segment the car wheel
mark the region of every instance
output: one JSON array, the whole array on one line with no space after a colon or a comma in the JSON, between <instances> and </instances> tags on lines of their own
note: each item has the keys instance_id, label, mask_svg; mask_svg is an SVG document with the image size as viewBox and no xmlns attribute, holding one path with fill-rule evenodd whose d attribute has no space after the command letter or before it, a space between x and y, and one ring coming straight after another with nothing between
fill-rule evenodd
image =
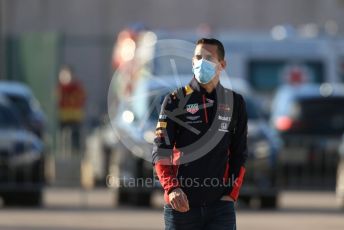
<instances>
[{"instance_id":1,"label":"car wheel","mask_svg":"<svg viewBox=\"0 0 344 230\"><path fill-rule=\"evenodd\" d=\"M35 183L43 183L45 182L44 173L44 166L45 162L43 157L40 159L33 165L32 170L32 182Z\"/></svg>"},{"instance_id":2,"label":"car wheel","mask_svg":"<svg viewBox=\"0 0 344 230\"><path fill-rule=\"evenodd\" d=\"M117 205L125 205L129 204L130 198L130 194L126 191L121 190L123 189L118 189L117 194Z\"/></svg>"},{"instance_id":3,"label":"car wheel","mask_svg":"<svg viewBox=\"0 0 344 230\"><path fill-rule=\"evenodd\" d=\"M5 207L6 206L24 206L37 207L42 205L42 191L36 191L30 192L32 191L28 192L13 192L5 194L4 194L3 198Z\"/></svg>"},{"instance_id":4,"label":"car wheel","mask_svg":"<svg viewBox=\"0 0 344 230\"><path fill-rule=\"evenodd\" d=\"M274 196L264 196L260 198L260 207L263 209L276 209L277 207L278 202L278 198L277 195L272 195Z\"/></svg>"},{"instance_id":5,"label":"car wheel","mask_svg":"<svg viewBox=\"0 0 344 230\"><path fill-rule=\"evenodd\" d=\"M246 206L249 206L251 201L251 197L249 196L241 196L240 195L239 202Z\"/></svg>"},{"instance_id":6,"label":"car wheel","mask_svg":"<svg viewBox=\"0 0 344 230\"><path fill-rule=\"evenodd\" d=\"M151 194L146 192L138 192L138 193L133 196L132 195L133 201L133 205L137 206L141 206L148 207L151 205Z\"/></svg>"},{"instance_id":7,"label":"car wheel","mask_svg":"<svg viewBox=\"0 0 344 230\"><path fill-rule=\"evenodd\" d=\"M143 206L147 207L150 206L151 202L151 194L146 192L133 192L127 191L120 189L118 189L116 193L117 193L116 199L117 201L116 205L126 205Z\"/></svg>"}]
</instances>

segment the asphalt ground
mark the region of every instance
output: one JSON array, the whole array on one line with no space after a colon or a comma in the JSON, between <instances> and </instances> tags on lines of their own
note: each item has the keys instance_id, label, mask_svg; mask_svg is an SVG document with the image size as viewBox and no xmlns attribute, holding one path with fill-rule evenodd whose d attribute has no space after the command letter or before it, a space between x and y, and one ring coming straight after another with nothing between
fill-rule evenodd
<instances>
[{"instance_id":1,"label":"asphalt ground","mask_svg":"<svg viewBox=\"0 0 344 230\"><path fill-rule=\"evenodd\" d=\"M148 230L163 229L162 199L160 194L156 194L152 201L155 207L151 208L140 208L128 206L118 206L114 205L115 197L112 190L104 189L98 189L89 191L74 189L47 188L44 194L44 205L40 208L6 207L1 207L0 212L0 230L97 230L123 230L146 229ZM282 230L299 229L322 230L344 230L344 213L337 204L334 192L288 192L282 192L280 199L280 204L278 210L260 210L253 204L249 207L239 203L237 209L237 221L238 229L243 230L277 229Z\"/></svg>"}]
</instances>

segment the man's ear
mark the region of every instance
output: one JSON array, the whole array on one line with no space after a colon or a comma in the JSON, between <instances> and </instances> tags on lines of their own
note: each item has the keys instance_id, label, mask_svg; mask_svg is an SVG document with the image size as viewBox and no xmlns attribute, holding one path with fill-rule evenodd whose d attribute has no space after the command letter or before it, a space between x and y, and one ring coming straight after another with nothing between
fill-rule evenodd
<instances>
[{"instance_id":1,"label":"man's ear","mask_svg":"<svg viewBox=\"0 0 344 230\"><path fill-rule=\"evenodd\" d=\"M226 60L221 60L220 62L222 69L225 69L227 65L227 64Z\"/></svg>"}]
</instances>

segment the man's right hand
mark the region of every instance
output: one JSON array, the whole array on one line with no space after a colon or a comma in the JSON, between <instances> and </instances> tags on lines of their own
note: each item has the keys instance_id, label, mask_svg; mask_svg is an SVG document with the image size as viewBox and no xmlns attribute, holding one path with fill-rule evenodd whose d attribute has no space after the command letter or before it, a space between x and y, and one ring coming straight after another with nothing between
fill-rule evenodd
<instances>
[{"instance_id":1,"label":"man's right hand","mask_svg":"<svg viewBox=\"0 0 344 230\"><path fill-rule=\"evenodd\" d=\"M189 211L189 203L186 194L180 188L176 188L169 193L169 200L172 207L174 209L180 212L185 212Z\"/></svg>"}]
</instances>

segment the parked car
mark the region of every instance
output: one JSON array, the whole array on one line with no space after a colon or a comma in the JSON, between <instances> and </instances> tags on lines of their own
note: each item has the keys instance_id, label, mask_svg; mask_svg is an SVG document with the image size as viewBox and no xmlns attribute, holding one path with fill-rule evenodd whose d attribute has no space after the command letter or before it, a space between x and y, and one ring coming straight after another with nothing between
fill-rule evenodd
<instances>
[{"instance_id":1,"label":"parked car","mask_svg":"<svg viewBox=\"0 0 344 230\"><path fill-rule=\"evenodd\" d=\"M278 178L277 171L277 161L281 146L281 142L277 134L274 129L273 130L263 115L263 112L258 101L257 102L253 96L244 95L248 117L248 147L249 157L247 161L245 178L243 187L242 187L240 195L241 199L247 202L254 198L259 198L261 208L278 208L279 188L277 182Z\"/></svg>"},{"instance_id":2,"label":"parked car","mask_svg":"<svg viewBox=\"0 0 344 230\"><path fill-rule=\"evenodd\" d=\"M322 84L310 84L295 86L284 86L278 90L272 105L271 116L271 124L277 130L283 141L283 150L280 155L280 162L288 180L286 184L292 184L299 187L304 186L314 186L324 188L331 188L335 186L336 171L338 160L338 148L344 128L344 85L340 84L332 85L328 83Z\"/></svg>"},{"instance_id":3,"label":"parked car","mask_svg":"<svg viewBox=\"0 0 344 230\"><path fill-rule=\"evenodd\" d=\"M110 165L110 175L115 175L116 178L120 178L120 186L117 186L118 199L119 203L131 202L135 204L143 204L148 205L150 200L150 196L155 189L161 189L159 182L153 178L151 159L152 144L155 137L155 127L159 115L161 102L165 95L175 89L179 86L188 84L191 79L191 76L182 76L177 80L172 76L161 78L156 78L140 81L131 101L123 101L118 108L116 116L112 118L111 123L119 139L116 148L112 168ZM278 199L278 189L276 186L275 169L276 161L279 150L279 143L274 132L269 126L267 122L260 116L259 109L245 82L238 79L230 79L226 78L221 81L224 86L234 89L239 88L237 91L246 95L248 115L248 124L249 134L248 138L249 146L249 158L247 164L247 175L242 189L241 196L243 200L248 201L254 197L260 198L262 207L276 207ZM153 186L127 186L133 178L152 178L154 182ZM248 90L244 93L240 90Z\"/></svg>"},{"instance_id":4,"label":"parked car","mask_svg":"<svg viewBox=\"0 0 344 230\"><path fill-rule=\"evenodd\" d=\"M42 138L44 133L45 125L45 117L43 112L40 107L39 103L32 93L31 89L24 84L23 83L7 81L0 81L0 93L5 96L14 104L23 123L26 128L31 131L39 137Z\"/></svg>"},{"instance_id":5,"label":"parked car","mask_svg":"<svg viewBox=\"0 0 344 230\"><path fill-rule=\"evenodd\" d=\"M340 206L344 211L344 135L343 133L341 143L339 147L339 152L340 156L337 173L336 190L337 199Z\"/></svg>"},{"instance_id":6,"label":"parked car","mask_svg":"<svg viewBox=\"0 0 344 230\"><path fill-rule=\"evenodd\" d=\"M89 160L92 165L93 171L94 181L97 186L104 187L106 186L106 180L110 170L113 152L118 143L117 137L115 134L111 125L108 120L102 121L97 124L93 128L91 133L89 133L85 139L86 145L85 157Z\"/></svg>"},{"instance_id":7,"label":"parked car","mask_svg":"<svg viewBox=\"0 0 344 230\"><path fill-rule=\"evenodd\" d=\"M44 147L42 141L35 135L23 127L13 104L4 96L0 94L0 180L0 195L3 199L5 205L29 205L36 206L41 204L42 198L42 191L44 183L44 157L43 153Z\"/></svg>"}]
</instances>

